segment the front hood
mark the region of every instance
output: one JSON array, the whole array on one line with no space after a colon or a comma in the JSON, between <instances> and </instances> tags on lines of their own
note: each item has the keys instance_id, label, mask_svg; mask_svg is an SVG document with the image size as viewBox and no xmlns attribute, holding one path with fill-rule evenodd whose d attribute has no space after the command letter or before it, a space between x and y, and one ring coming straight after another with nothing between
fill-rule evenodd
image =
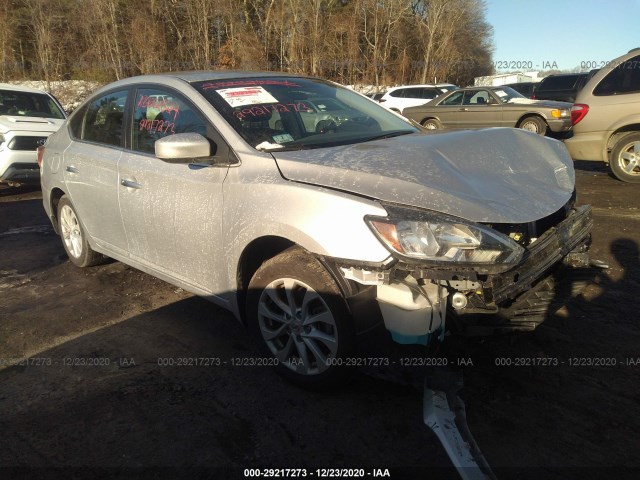
<instances>
[{"instance_id":1,"label":"front hood","mask_svg":"<svg viewBox=\"0 0 640 480\"><path fill-rule=\"evenodd\" d=\"M495 128L486 130L415 134L357 144L319 149L272 153L285 179L346 191L383 201L423 208L478 222L501 223L523 223L536 220L555 212L569 200L573 192L575 179L572 162L563 144L519 129Z\"/></svg>"},{"instance_id":2,"label":"front hood","mask_svg":"<svg viewBox=\"0 0 640 480\"><path fill-rule=\"evenodd\" d=\"M12 115L0 115L0 131L4 132L13 131L17 131L51 133L56 132L64 122L64 119L57 119L37 117L32 117Z\"/></svg>"}]
</instances>

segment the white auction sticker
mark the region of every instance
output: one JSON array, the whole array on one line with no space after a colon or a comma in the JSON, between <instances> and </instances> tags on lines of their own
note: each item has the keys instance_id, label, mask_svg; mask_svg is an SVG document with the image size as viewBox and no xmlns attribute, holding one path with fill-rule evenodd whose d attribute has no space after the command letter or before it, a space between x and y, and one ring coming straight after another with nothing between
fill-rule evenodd
<instances>
[{"instance_id":1,"label":"white auction sticker","mask_svg":"<svg viewBox=\"0 0 640 480\"><path fill-rule=\"evenodd\" d=\"M225 100L230 106L235 107L250 105L270 103L277 103L277 100L261 86L248 86L246 87L241 87L216 90Z\"/></svg>"}]
</instances>

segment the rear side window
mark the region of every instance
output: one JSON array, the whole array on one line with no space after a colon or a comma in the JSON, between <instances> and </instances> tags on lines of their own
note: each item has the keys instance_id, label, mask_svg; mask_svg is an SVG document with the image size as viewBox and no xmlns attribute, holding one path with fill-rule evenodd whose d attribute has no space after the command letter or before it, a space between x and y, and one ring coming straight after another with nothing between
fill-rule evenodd
<instances>
[{"instance_id":1,"label":"rear side window","mask_svg":"<svg viewBox=\"0 0 640 480\"><path fill-rule=\"evenodd\" d=\"M122 146L124 123L124 112L127 100L128 91L124 91L111 92L93 100L75 114L70 122L71 133L73 137L78 139L115 146Z\"/></svg>"},{"instance_id":2,"label":"rear side window","mask_svg":"<svg viewBox=\"0 0 640 480\"><path fill-rule=\"evenodd\" d=\"M478 91L468 91L465 93L463 105L485 105L490 103L491 99L488 91L484 90L480 90Z\"/></svg>"},{"instance_id":3,"label":"rear side window","mask_svg":"<svg viewBox=\"0 0 640 480\"><path fill-rule=\"evenodd\" d=\"M571 89L575 86L576 80L580 77L577 75L565 75L561 76L552 76L545 78L538 89L539 90L549 90L553 91L558 90L566 90Z\"/></svg>"},{"instance_id":4,"label":"rear side window","mask_svg":"<svg viewBox=\"0 0 640 480\"><path fill-rule=\"evenodd\" d=\"M592 93L597 96L602 96L633 93L640 92L640 56L636 56L615 66L610 73L606 75L596 87Z\"/></svg>"}]
</instances>

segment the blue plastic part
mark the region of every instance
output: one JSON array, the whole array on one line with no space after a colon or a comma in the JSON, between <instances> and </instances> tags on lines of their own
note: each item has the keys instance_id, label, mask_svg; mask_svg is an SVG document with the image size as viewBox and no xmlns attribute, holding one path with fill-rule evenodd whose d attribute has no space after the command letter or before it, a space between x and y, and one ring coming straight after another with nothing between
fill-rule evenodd
<instances>
[{"instance_id":1,"label":"blue plastic part","mask_svg":"<svg viewBox=\"0 0 640 480\"><path fill-rule=\"evenodd\" d=\"M392 339L397 343L405 345L407 344L411 344L428 345L430 341L431 334L419 335L420 336L409 335L405 335L401 334L391 331Z\"/></svg>"}]
</instances>

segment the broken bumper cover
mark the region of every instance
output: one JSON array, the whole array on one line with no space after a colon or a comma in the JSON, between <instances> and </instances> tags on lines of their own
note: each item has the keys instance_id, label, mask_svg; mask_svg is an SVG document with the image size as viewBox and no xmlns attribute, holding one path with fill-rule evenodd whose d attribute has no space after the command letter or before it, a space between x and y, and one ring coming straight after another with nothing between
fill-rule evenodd
<instances>
[{"instance_id":1,"label":"broken bumper cover","mask_svg":"<svg viewBox=\"0 0 640 480\"><path fill-rule=\"evenodd\" d=\"M552 304L562 305L566 298L566 288L559 288L560 271L572 269L566 266L588 266L587 252L590 242L590 234L593 224L590 205L572 209L563 221L550 228L530 245L517 265L504 273L482 274L472 268L462 268L456 265L446 268L404 263L400 260L388 265L368 270L339 265L344 278L360 283L362 289L368 292L368 301L376 304L377 317L382 319L387 329L398 343L410 343L427 344L435 333L441 338L445 327L445 312L453 313L459 330L465 330L466 324L473 325L475 316L480 319L475 334L487 334L497 331L532 330L545 319ZM465 299L465 307L459 308L451 300L456 295ZM352 311L357 323L361 310L352 305ZM372 315L370 304L366 314L371 327ZM427 305L420 305L420 294L427 298ZM411 290L415 301L405 299ZM399 293L390 292L394 287Z\"/></svg>"}]
</instances>

